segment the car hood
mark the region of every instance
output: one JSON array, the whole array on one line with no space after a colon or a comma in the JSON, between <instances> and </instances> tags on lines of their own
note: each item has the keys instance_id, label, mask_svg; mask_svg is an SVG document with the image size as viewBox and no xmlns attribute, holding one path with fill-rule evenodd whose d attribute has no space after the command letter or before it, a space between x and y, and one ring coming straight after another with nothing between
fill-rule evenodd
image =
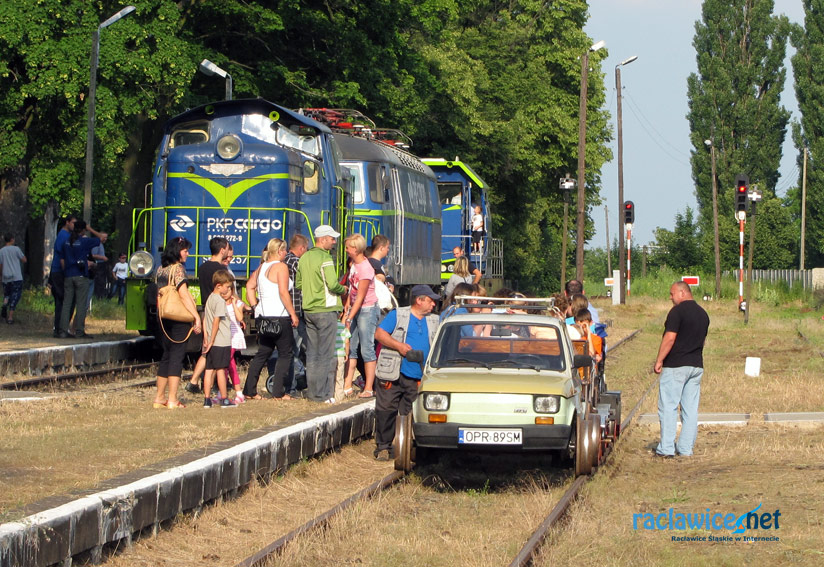
<instances>
[{"instance_id":1,"label":"car hood","mask_svg":"<svg viewBox=\"0 0 824 567\"><path fill-rule=\"evenodd\" d=\"M577 389L573 379L560 373L545 371L538 372L530 370L516 369L452 369L430 370L422 379L421 391L459 393L501 393L524 394L548 394L572 397Z\"/></svg>"}]
</instances>

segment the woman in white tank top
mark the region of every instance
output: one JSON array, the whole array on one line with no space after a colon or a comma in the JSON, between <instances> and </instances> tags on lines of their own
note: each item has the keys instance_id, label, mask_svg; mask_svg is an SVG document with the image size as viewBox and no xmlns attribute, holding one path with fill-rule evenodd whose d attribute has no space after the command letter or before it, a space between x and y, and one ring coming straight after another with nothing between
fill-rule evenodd
<instances>
[{"instance_id":1,"label":"woman in white tank top","mask_svg":"<svg viewBox=\"0 0 824 567\"><path fill-rule=\"evenodd\" d=\"M274 373L273 396L277 399L292 399L285 394L284 380L288 373L292 360L293 338L292 328L298 326L298 318L291 301L290 291L292 284L289 278L288 268L283 261L287 251L286 243L282 239L272 238L266 248L264 262L253 276L256 280L256 288L259 299L255 309L255 317L278 318L282 330L277 337L258 336L258 350L249 367L243 393L247 398L260 399L257 388L260 372L276 347L278 351L278 358Z\"/></svg>"}]
</instances>

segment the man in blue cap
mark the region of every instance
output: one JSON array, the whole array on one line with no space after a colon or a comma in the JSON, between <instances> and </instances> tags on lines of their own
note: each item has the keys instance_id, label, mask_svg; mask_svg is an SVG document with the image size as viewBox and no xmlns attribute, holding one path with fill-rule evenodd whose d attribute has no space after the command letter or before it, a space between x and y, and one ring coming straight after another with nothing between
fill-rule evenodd
<instances>
[{"instance_id":1,"label":"man in blue cap","mask_svg":"<svg viewBox=\"0 0 824 567\"><path fill-rule=\"evenodd\" d=\"M416 285L411 288L410 298L411 304L389 312L376 330L375 339L383 345L378 359L376 371L377 383L376 392L376 422L375 431L376 445L375 456L377 460L386 461L392 459L391 450L394 437L396 417L408 415L417 396L418 387L423 374L420 363L408 361L404 358L410 350L422 350L425 361L439 324L439 316L432 313L440 297L427 285Z\"/></svg>"}]
</instances>

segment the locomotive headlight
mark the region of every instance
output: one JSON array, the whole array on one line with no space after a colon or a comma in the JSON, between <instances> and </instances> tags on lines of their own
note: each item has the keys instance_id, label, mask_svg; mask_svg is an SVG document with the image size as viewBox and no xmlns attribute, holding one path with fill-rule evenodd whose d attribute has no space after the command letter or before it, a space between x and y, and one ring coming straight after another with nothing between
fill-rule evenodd
<instances>
[{"instance_id":1,"label":"locomotive headlight","mask_svg":"<svg viewBox=\"0 0 824 567\"><path fill-rule=\"evenodd\" d=\"M226 160L231 160L237 157L241 149L241 141L237 136L229 134L231 135L226 135L220 138L217 143L217 151L220 157Z\"/></svg>"},{"instance_id":2,"label":"locomotive headlight","mask_svg":"<svg viewBox=\"0 0 824 567\"><path fill-rule=\"evenodd\" d=\"M559 396L534 396L534 411L537 413L558 413L560 401Z\"/></svg>"},{"instance_id":3,"label":"locomotive headlight","mask_svg":"<svg viewBox=\"0 0 824 567\"><path fill-rule=\"evenodd\" d=\"M449 406L449 398L448 394L440 393L426 393L424 396L424 408L428 411L446 411Z\"/></svg>"},{"instance_id":4,"label":"locomotive headlight","mask_svg":"<svg viewBox=\"0 0 824 567\"><path fill-rule=\"evenodd\" d=\"M140 278L145 278L150 276L153 270L154 264L154 259L147 251L138 251L133 254L129 260L129 269L133 276Z\"/></svg>"}]
</instances>

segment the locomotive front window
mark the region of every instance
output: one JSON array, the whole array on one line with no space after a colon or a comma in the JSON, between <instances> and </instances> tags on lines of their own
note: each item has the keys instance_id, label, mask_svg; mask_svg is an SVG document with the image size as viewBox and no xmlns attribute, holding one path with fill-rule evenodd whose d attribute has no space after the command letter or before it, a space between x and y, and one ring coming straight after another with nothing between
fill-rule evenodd
<instances>
[{"instance_id":1,"label":"locomotive front window","mask_svg":"<svg viewBox=\"0 0 824 567\"><path fill-rule=\"evenodd\" d=\"M170 136L169 148L173 148L188 145L199 144L204 143L209 141L208 126L207 122L182 124L173 130Z\"/></svg>"},{"instance_id":2,"label":"locomotive front window","mask_svg":"<svg viewBox=\"0 0 824 567\"><path fill-rule=\"evenodd\" d=\"M307 132L296 132L286 127L281 124L277 124L276 133L276 142L281 145L313 156L320 156L320 148L317 134L310 134Z\"/></svg>"}]
</instances>

